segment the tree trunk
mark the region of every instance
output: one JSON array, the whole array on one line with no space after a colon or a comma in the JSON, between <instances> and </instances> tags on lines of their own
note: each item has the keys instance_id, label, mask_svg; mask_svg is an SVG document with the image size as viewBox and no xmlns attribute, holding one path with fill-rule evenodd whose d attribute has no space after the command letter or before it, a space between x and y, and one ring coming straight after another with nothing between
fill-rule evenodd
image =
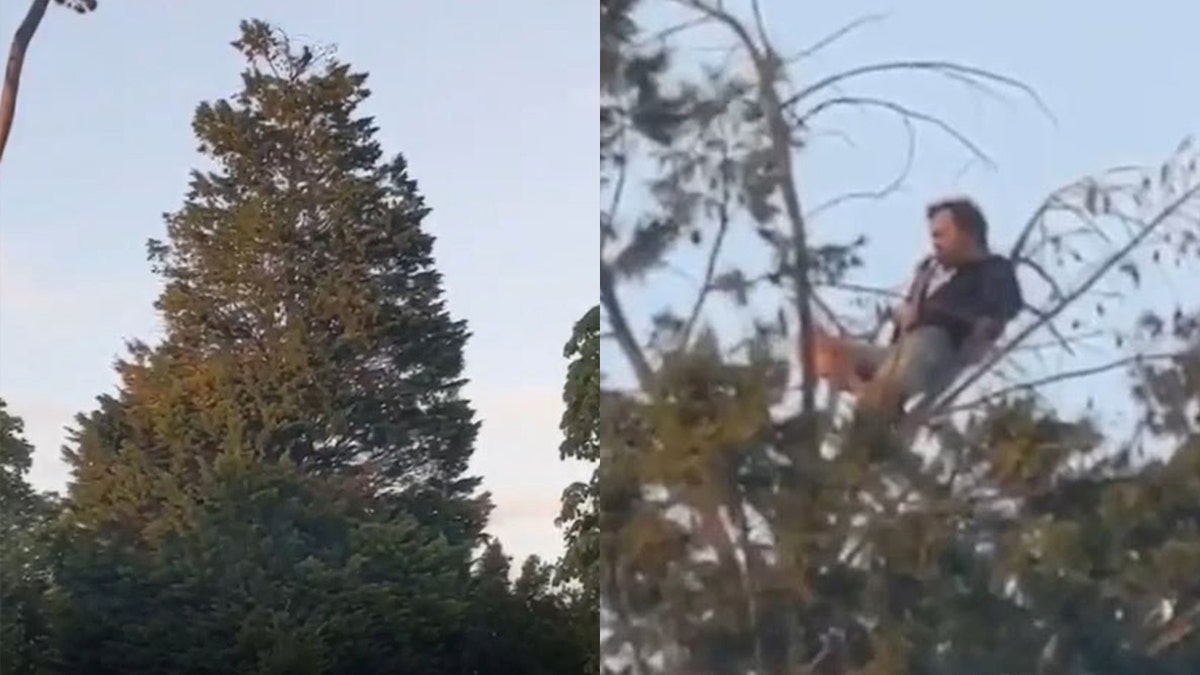
<instances>
[{"instance_id":1,"label":"tree trunk","mask_svg":"<svg viewBox=\"0 0 1200 675\"><path fill-rule=\"evenodd\" d=\"M48 7L50 0L32 0L25 17L15 33L7 62L2 94L0 98L0 161L2 161L4 152L13 123L20 80L26 53Z\"/></svg>"}]
</instances>

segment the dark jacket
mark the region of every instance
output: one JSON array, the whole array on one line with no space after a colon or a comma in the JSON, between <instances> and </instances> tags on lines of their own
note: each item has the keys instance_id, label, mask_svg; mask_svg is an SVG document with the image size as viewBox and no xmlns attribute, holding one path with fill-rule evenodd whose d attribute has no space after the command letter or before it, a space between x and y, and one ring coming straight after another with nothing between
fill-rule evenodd
<instances>
[{"instance_id":1,"label":"dark jacket","mask_svg":"<svg viewBox=\"0 0 1200 675\"><path fill-rule=\"evenodd\" d=\"M1000 329L1019 314L1024 303L1013 265L1006 257L990 255L986 258L957 267L952 277L923 299L925 285L928 281L933 259L926 260L919 270L912 291L916 304L916 320L914 326L938 326L947 331L956 347L961 347L981 318L993 319Z\"/></svg>"}]
</instances>

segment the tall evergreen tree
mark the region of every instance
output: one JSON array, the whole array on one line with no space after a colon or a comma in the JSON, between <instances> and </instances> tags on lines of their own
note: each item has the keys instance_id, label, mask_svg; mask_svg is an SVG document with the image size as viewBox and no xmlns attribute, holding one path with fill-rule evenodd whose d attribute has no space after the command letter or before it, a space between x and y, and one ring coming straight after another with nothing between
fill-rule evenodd
<instances>
[{"instance_id":1,"label":"tall evergreen tree","mask_svg":"<svg viewBox=\"0 0 1200 675\"><path fill-rule=\"evenodd\" d=\"M470 406L460 395L466 325L449 317L432 257L433 238L421 228L428 209L401 156L384 162L372 119L356 112L369 93L365 76L306 47L298 48L266 23L246 22L235 45L247 61L242 91L229 99L200 105L193 120L200 150L214 168L194 172L184 207L167 217L168 240L150 242L150 256L166 285L157 303L165 324L165 341L156 348L133 344L132 357L120 365L123 385L121 400L104 402L101 416L81 420L77 447L68 455L80 476L77 496L105 500L113 495L107 464L119 457L123 472L163 470L186 475L230 443L257 448L268 458L286 457L313 473L354 477L368 493L396 495L465 541L479 536L487 512L484 499L469 500L479 481L465 475L477 429Z\"/></svg>"},{"instance_id":2,"label":"tall evergreen tree","mask_svg":"<svg viewBox=\"0 0 1200 675\"><path fill-rule=\"evenodd\" d=\"M184 207L167 217L168 239L150 244L150 255L166 285L158 303L166 333L161 345L134 344L119 368L121 390L79 421L73 445L66 453L75 473L56 569L58 642L63 672L102 673L453 673L470 647L467 608L471 550L485 526L487 502L466 470L477 429L470 406L460 396L466 328L448 316L431 256L432 238L420 228L427 209L401 157L384 163L372 121L354 112L368 94L364 76L307 48L295 48L268 24L247 21L234 45L248 61L240 94L198 108L193 125L211 170L194 172Z\"/></svg>"}]
</instances>

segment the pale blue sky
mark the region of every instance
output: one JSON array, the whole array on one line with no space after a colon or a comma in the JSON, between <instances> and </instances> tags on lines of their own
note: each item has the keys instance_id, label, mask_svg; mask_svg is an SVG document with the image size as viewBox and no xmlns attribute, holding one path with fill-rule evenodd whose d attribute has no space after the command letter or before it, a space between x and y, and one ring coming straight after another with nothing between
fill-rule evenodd
<instances>
[{"instance_id":1,"label":"pale blue sky","mask_svg":"<svg viewBox=\"0 0 1200 675\"><path fill-rule=\"evenodd\" d=\"M920 128L916 159L904 190L882 201L856 203L827 213L810 224L817 241L847 241L860 232L870 236L866 272L855 275L857 281L885 286L901 285L927 247L923 212L925 203L948 194L969 193L982 204L992 223L992 242L1005 251L1031 213L1052 189L1090 173L1123 164L1155 164L1166 158L1186 135L1200 133L1200 90L1194 70L1200 33L1200 3L1167 0L1080 2L952 2L948 0L862 1L820 3L762 0L766 22L777 48L786 55L797 53L853 20L869 14L886 13L886 20L862 28L791 70L801 85L854 66L896 60L950 60L1015 77L1037 89L1058 122L1049 121L1032 102L1013 92L1005 104L930 76L913 73L866 78L838 93L889 98L951 122L988 152L998 167L993 172L977 167L959 175L967 157L960 148L927 127ZM837 131L853 139L853 147L830 136L819 137L799 157L799 185L807 208L846 191L874 189L887 183L903 164L905 137L899 124L886 114L846 112L817 123L821 132ZM694 284L675 272L665 272L648 285L625 291L631 315L644 321L665 301L690 302ZM1056 394L1067 404L1082 404L1091 393L1119 404L1125 395L1117 375L1059 388ZM676 57L682 62L713 59L730 41L717 29L688 32L689 50ZM1147 297L1161 305L1175 302L1191 281L1176 275ZM744 261L761 249L752 233L734 242L725 259ZM744 316L718 304L713 307L721 325L744 334ZM609 372L627 373L612 343L605 343L603 359ZM704 264L698 254L685 254L676 263L698 278ZM676 18L660 12L644 17L662 26ZM1044 372L1067 365L1060 359L1040 366ZM1098 352L1079 357L1092 364L1105 358ZM729 7L748 8L746 0L730 0Z\"/></svg>"},{"instance_id":2,"label":"pale blue sky","mask_svg":"<svg viewBox=\"0 0 1200 675\"><path fill-rule=\"evenodd\" d=\"M126 339L152 337L156 320L150 305L158 290L144 255L144 240L164 234L160 214L180 206L189 169L198 162L189 121L197 102L235 93L241 64L229 44L242 18L266 18L295 36L338 45L338 57L372 74L367 112L376 115L386 150L404 152L434 211L427 222L438 238L436 252L454 315L467 319L474 334L467 351L469 394L484 421L474 468L483 475L499 506L492 527L514 554L558 555L560 536L553 524L560 490L581 471L558 462L560 394L565 365L560 352L575 319L595 302L598 28L594 5L558 0L519 0L515 2L334 2L327 0L176 2L103 0L96 14L82 17L51 7L26 62L16 123L0 174L0 393L24 419L37 450L33 479L41 487L61 488L66 475L57 459L63 425L116 382L110 366ZM0 32L6 44L26 8L24 1L0 2Z\"/></svg>"}]
</instances>

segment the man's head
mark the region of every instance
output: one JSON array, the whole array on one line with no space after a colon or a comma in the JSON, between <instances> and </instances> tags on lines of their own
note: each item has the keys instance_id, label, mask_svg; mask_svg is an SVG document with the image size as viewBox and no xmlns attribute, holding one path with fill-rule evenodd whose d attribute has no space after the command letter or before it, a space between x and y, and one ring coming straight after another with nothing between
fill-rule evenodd
<instances>
[{"instance_id":1,"label":"man's head","mask_svg":"<svg viewBox=\"0 0 1200 675\"><path fill-rule=\"evenodd\" d=\"M967 198L939 201L927 207L927 212L934 255L938 262L948 266L956 266L983 256L988 252L987 237L987 222L978 206Z\"/></svg>"}]
</instances>

